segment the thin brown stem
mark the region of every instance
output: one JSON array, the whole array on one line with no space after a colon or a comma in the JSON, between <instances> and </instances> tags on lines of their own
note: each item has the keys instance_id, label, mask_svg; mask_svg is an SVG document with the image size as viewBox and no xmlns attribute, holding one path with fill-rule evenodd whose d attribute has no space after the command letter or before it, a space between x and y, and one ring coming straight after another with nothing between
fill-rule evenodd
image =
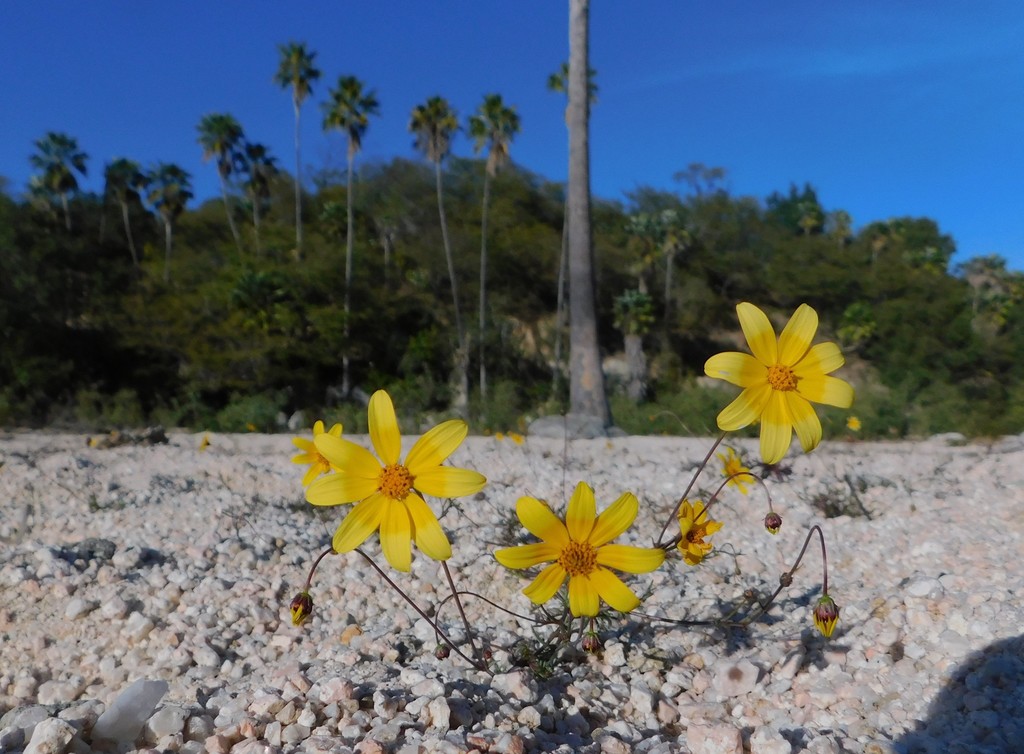
<instances>
[{"instance_id":1,"label":"thin brown stem","mask_svg":"<svg viewBox=\"0 0 1024 754\"><path fill-rule=\"evenodd\" d=\"M312 565L307 578L303 591L308 591L311 586L313 575L323 558L335 552L332 546L321 553L316 559Z\"/></svg>"},{"instance_id":2,"label":"thin brown stem","mask_svg":"<svg viewBox=\"0 0 1024 754\"><path fill-rule=\"evenodd\" d=\"M480 655L478 647L476 646L475 637L466 615L451 573L446 561L441 561L451 592L464 625L469 643L474 656L479 659Z\"/></svg>"}]
</instances>

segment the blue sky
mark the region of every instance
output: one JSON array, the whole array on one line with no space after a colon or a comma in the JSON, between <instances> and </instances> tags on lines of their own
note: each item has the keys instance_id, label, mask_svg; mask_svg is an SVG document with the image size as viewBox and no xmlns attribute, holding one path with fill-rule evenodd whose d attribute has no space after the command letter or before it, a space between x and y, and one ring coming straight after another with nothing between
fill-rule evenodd
<instances>
[{"instance_id":1,"label":"blue sky","mask_svg":"<svg viewBox=\"0 0 1024 754\"><path fill-rule=\"evenodd\" d=\"M904 215L932 217L959 245L955 261L996 252L1024 270L1024 10L1016 0L905 2L701 2L697 0L591 0L591 59L601 91L591 119L593 193L613 200L639 185L682 190L671 176L694 161L726 168L731 193L760 197L809 182L827 210L846 209L857 225ZM293 166L291 95L272 84L279 42L306 41L324 75L303 111L303 163L316 167L344 165L343 137L322 133L319 104L340 75L354 74L376 91L382 106L365 139L362 161L415 155L407 128L410 109L433 94L446 96L464 121L489 91L519 108L523 129L511 151L516 162L553 180L565 180L567 155L562 98L545 90L546 78L568 56L566 0L376 0L360 2L181 0L172 3L102 0L83 2L41 0L0 5L0 172L16 195L26 187L33 141L52 129L74 135L91 159L85 188L100 190L104 162L123 155L145 164L171 160L191 172L200 199L218 194L215 167L202 163L195 128L203 114L228 111L241 122L249 138L269 145L285 168ZM471 143L464 135L453 144L456 155L471 155Z\"/></svg>"}]
</instances>

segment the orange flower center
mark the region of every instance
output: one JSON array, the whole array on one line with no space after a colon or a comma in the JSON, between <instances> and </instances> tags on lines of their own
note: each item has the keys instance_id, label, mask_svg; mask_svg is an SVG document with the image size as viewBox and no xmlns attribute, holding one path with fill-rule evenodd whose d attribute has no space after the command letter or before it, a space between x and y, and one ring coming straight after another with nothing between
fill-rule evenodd
<instances>
[{"instance_id":1,"label":"orange flower center","mask_svg":"<svg viewBox=\"0 0 1024 754\"><path fill-rule=\"evenodd\" d=\"M570 541L563 549L557 563L563 567L570 576L587 576L596 569L596 550L587 542L580 542Z\"/></svg>"},{"instance_id":2,"label":"orange flower center","mask_svg":"<svg viewBox=\"0 0 1024 754\"><path fill-rule=\"evenodd\" d=\"M395 464L384 467L380 473L378 490L388 497L394 500L404 500L414 485L414 478L406 467L400 464Z\"/></svg>"},{"instance_id":3,"label":"orange flower center","mask_svg":"<svg viewBox=\"0 0 1024 754\"><path fill-rule=\"evenodd\" d=\"M775 364L768 368L767 380L772 389L778 391L792 391L796 390L798 378L790 368L781 364Z\"/></svg>"}]
</instances>

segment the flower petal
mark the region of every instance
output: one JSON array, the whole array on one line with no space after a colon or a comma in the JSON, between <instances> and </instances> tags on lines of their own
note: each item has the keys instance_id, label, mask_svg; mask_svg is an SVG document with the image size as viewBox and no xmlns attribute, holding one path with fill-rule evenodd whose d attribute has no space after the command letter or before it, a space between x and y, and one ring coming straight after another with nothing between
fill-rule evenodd
<instances>
[{"instance_id":1,"label":"flower petal","mask_svg":"<svg viewBox=\"0 0 1024 754\"><path fill-rule=\"evenodd\" d=\"M607 544L597 549L596 560L599 565L604 566L631 573L645 573L655 570L664 562L665 551L660 548L647 548L625 545Z\"/></svg>"},{"instance_id":2,"label":"flower petal","mask_svg":"<svg viewBox=\"0 0 1024 754\"><path fill-rule=\"evenodd\" d=\"M313 426L312 430L314 437L319 434L324 433L324 424L322 420L316 420Z\"/></svg>"},{"instance_id":3,"label":"flower petal","mask_svg":"<svg viewBox=\"0 0 1024 754\"><path fill-rule=\"evenodd\" d=\"M545 542L540 542L495 550L494 554L499 563L508 568L517 570L532 567L543 563L557 560L562 549L555 545Z\"/></svg>"},{"instance_id":4,"label":"flower petal","mask_svg":"<svg viewBox=\"0 0 1024 754\"><path fill-rule=\"evenodd\" d=\"M412 523L405 501L389 500L384 504L384 512L380 524L380 540L382 552L387 560L396 570L407 572L411 571L411 555Z\"/></svg>"},{"instance_id":5,"label":"flower petal","mask_svg":"<svg viewBox=\"0 0 1024 754\"><path fill-rule=\"evenodd\" d=\"M800 378L811 378L827 374L841 367L845 362L845 358L838 345L833 342L823 342L812 347L803 358L792 367L795 374Z\"/></svg>"},{"instance_id":6,"label":"flower petal","mask_svg":"<svg viewBox=\"0 0 1024 754\"><path fill-rule=\"evenodd\" d=\"M437 425L421 436L412 448L406 458L405 465L413 475L417 476L424 471L438 466L446 460L462 442L468 434L468 425L460 420L449 420Z\"/></svg>"},{"instance_id":7,"label":"flower petal","mask_svg":"<svg viewBox=\"0 0 1024 754\"><path fill-rule=\"evenodd\" d=\"M734 431L756 422L761 416L773 391L767 382L762 385L744 389L736 399L720 412L717 418L718 427L724 431Z\"/></svg>"},{"instance_id":8,"label":"flower petal","mask_svg":"<svg viewBox=\"0 0 1024 754\"><path fill-rule=\"evenodd\" d=\"M382 467L379 461L366 449L348 440L336 437L328 433L317 435L314 441L317 451L335 467L345 471L351 475L367 479L379 477Z\"/></svg>"},{"instance_id":9,"label":"flower petal","mask_svg":"<svg viewBox=\"0 0 1024 754\"><path fill-rule=\"evenodd\" d=\"M292 439L293 445L301 450L306 454L313 452L315 452L315 446L313 440L303 437L296 437ZM301 456L294 456L293 461L297 463L301 463L301 461L296 460Z\"/></svg>"},{"instance_id":10,"label":"flower petal","mask_svg":"<svg viewBox=\"0 0 1024 754\"><path fill-rule=\"evenodd\" d=\"M309 485L314 480L321 475L327 472L329 470L318 460L312 463L304 475L302 480L302 484L304 487Z\"/></svg>"},{"instance_id":11,"label":"flower petal","mask_svg":"<svg viewBox=\"0 0 1024 754\"><path fill-rule=\"evenodd\" d=\"M315 479L307 488L305 494L306 500L313 505L322 506L329 506L355 502L367 498L376 492L378 486L377 481L353 476L345 472L340 472Z\"/></svg>"},{"instance_id":12,"label":"flower petal","mask_svg":"<svg viewBox=\"0 0 1024 754\"><path fill-rule=\"evenodd\" d=\"M770 366L778 362L778 347L774 329L764 312L752 304L743 301L736 307L741 327L748 345L756 359L766 366Z\"/></svg>"},{"instance_id":13,"label":"flower petal","mask_svg":"<svg viewBox=\"0 0 1024 754\"><path fill-rule=\"evenodd\" d=\"M552 598L564 582L566 575L564 568L559 563L553 563L547 567L523 590L523 594L536 604L543 604Z\"/></svg>"},{"instance_id":14,"label":"flower petal","mask_svg":"<svg viewBox=\"0 0 1024 754\"><path fill-rule=\"evenodd\" d=\"M595 521L588 540L593 547L597 548L616 538L627 530L635 520L638 512L638 500L632 492L626 492L599 515Z\"/></svg>"},{"instance_id":15,"label":"flower petal","mask_svg":"<svg viewBox=\"0 0 1024 754\"><path fill-rule=\"evenodd\" d=\"M819 443L822 437L822 427L819 419L810 403L795 392L786 394L788 411L798 438L805 453L812 451Z\"/></svg>"},{"instance_id":16,"label":"flower petal","mask_svg":"<svg viewBox=\"0 0 1024 754\"><path fill-rule=\"evenodd\" d=\"M562 548L569 542L569 535L565 526L546 504L534 498L524 496L518 500L516 508L518 517L525 528L533 535L544 541Z\"/></svg>"},{"instance_id":17,"label":"flower petal","mask_svg":"<svg viewBox=\"0 0 1024 754\"><path fill-rule=\"evenodd\" d=\"M368 409L368 418L369 432L373 446L384 465L388 466L398 463L401 451L401 436L391 398L385 390L377 390L370 398Z\"/></svg>"},{"instance_id":18,"label":"flower petal","mask_svg":"<svg viewBox=\"0 0 1024 754\"><path fill-rule=\"evenodd\" d=\"M417 548L430 558L440 561L449 559L452 555L451 545L435 514L419 495L411 492L404 501L412 522L413 534Z\"/></svg>"},{"instance_id":19,"label":"flower petal","mask_svg":"<svg viewBox=\"0 0 1024 754\"><path fill-rule=\"evenodd\" d=\"M592 617L597 615L600 605L600 600L598 592L595 586L587 576L570 576L568 590L570 611L575 617L587 616Z\"/></svg>"},{"instance_id":20,"label":"flower petal","mask_svg":"<svg viewBox=\"0 0 1024 754\"><path fill-rule=\"evenodd\" d=\"M801 304L790 319L779 338L779 363L792 367L807 353L818 327L818 316L814 309L806 304Z\"/></svg>"},{"instance_id":21,"label":"flower petal","mask_svg":"<svg viewBox=\"0 0 1024 754\"><path fill-rule=\"evenodd\" d=\"M704 367L705 374L710 377L724 380L741 387L750 387L764 383L767 378L767 370L766 366L749 354L738 352L724 352L715 355L708 359Z\"/></svg>"},{"instance_id":22,"label":"flower petal","mask_svg":"<svg viewBox=\"0 0 1024 754\"><path fill-rule=\"evenodd\" d=\"M854 397L854 390L850 384L838 378L826 375L827 376L803 378L798 383L797 393L804 398L813 402L835 406L841 408L849 408L852 404Z\"/></svg>"},{"instance_id":23,"label":"flower petal","mask_svg":"<svg viewBox=\"0 0 1024 754\"><path fill-rule=\"evenodd\" d=\"M582 542L587 541L595 522L596 514L596 505L593 491L586 483L581 481L577 485L568 504L566 516L566 526L570 537L573 541Z\"/></svg>"},{"instance_id":24,"label":"flower petal","mask_svg":"<svg viewBox=\"0 0 1024 754\"><path fill-rule=\"evenodd\" d=\"M603 568L597 568L589 576L590 581L597 591L601 599L614 609L621 612L629 612L639 606L640 601L631 589L624 584L618 576Z\"/></svg>"},{"instance_id":25,"label":"flower petal","mask_svg":"<svg viewBox=\"0 0 1024 754\"><path fill-rule=\"evenodd\" d=\"M426 494L438 497L459 497L474 494L482 489L486 484L486 478L478 472L466 469L436 466L414 476L414 485L416 489Z\"/></svg>"},{"instance_id":26,"label":"flower petal","mask_svg":"<svg viewBox=\"0 0 1024 754\"><path fill-rule=\"evenodd\" d=\"M792 423L783 393L776 391L771 391L770 397L761 418L760 447L763 462L767 464L775 464L782 460L789 448L792 436Z\"/></svg>"},{"instance_id":27,"label":"flower petal","mask_svg":"<svg viewBox=\"0 0 1024 754\"><path fill-rule=\"evenodd\" d=\"M359 546L379 527L385 511L385 507L390 501L384 496L380 494L375 494L356 504L341 523L335 533L332 542L333 549L338 553L348 552Z\"/></svg>"}]
</instances>

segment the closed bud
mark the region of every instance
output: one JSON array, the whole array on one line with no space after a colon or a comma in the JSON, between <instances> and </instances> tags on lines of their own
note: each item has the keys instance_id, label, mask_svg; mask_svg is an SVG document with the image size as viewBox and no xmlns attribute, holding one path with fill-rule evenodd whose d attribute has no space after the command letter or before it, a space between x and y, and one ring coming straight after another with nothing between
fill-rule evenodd
<instances>
[{"instance_id":1,"label":"closed bud","mask_svg":"<svg viewBox=\"0 0 1024 754\"><path fill-rule=\"evenodd\" d=\"M781 527L783 522L781 516L774 511L770 511L765 517L764 522L764 527L770 534L775 535Z\"/></svg>"},{"instance_id":2,"label":"closed bud","mask_svg":"<svg viewBox=\"0 0 1024 754\"><path fill-rule=\"evenodd\" d=\"M293 625L297 626L302 625L311 616L313 609L313 601L311 596L308 591L304 591L293 598L290 604L291 617Z\"/></svg>"},{"instance_id":3,"label":"closed bud","mask_svg":"<svg viewBox=\"0 0 1024 754\"><path fill-rule=\"evenodd\" d=\"M439 643L435 646L434 653L435 659L442 660L447 659L451 653L451 649L449 645L444 643Z\"/></svg>"},{"instance_id":4,"label":"closed bud","mask_svg":"<svg viewBox=\"0 0 1024 754\"><path fill-rule=\"evenodd\" d=\"M582 649L589 654L596 654L601 648L601 643L596 633L591 631L585 633L582 642Z\"/></svg>"}]
</instances>

